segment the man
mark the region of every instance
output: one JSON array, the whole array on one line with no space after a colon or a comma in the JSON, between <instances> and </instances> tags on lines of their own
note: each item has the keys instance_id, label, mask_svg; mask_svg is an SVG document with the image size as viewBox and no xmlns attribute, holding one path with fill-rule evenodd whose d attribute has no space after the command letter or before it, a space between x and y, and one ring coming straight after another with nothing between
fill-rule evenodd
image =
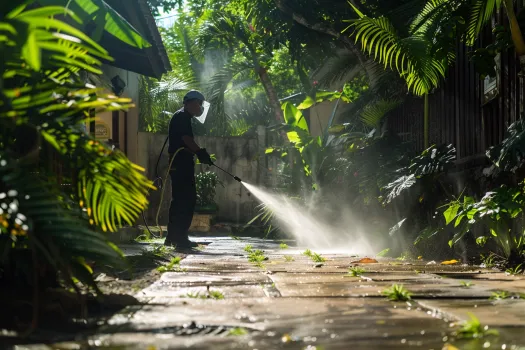
<instances>
[{"instance_id":1,"label":"man","mask_svg":"<svg viewBox=\"0 0 525 350\"><path fill-rule=\"evenodd\" d=\"M183 101L184 107L175 113L172 118L169 125L169 146L168 151L170 155L170 161L174 157L170 171L171 182L172 186L172 198L169 210L168 232L164 245L174 245L180 248L188 248L197 247L196 243L189 240L188 235L188 231L191 225L194 210L196 202L196 192L194 172L194 155L196 155L202 164L212 165L213 163L210 156L206 150L198 146L194 140L191 122L193 117L200 117L204 112L203 104L205 99L202 93L195 90L191 90L184 97Z\"/></svg>"}]
</instances>

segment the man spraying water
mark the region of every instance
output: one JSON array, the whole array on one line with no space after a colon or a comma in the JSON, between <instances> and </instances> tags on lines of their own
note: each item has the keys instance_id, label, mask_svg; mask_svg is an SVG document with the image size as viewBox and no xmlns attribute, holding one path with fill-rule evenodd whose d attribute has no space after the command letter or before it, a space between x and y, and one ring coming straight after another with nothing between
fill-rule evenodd
<instances>
[{"instance_id":1,"label":"man spraying water","mask_svg":"<svg viewBox=\"0 0 525 350\"><path fill-rule=\"evenodd\" d=\"M188 239L188 232L191 224L196 203L196 191L195 178L194 155L196 155L202 164L213 165L210 155L205 149L198 146L194 139L191 121L194 117L202 123L204 123L210 105L205 100L203 94L195 90L191 90L184 97L183 101L184 107L175 113L171 119L169 126L169 149L171 169L170 174L172 189L172 198L169 210L168 232L164 245L176 245L179 248L190 248L199 246Z\"/></svg>"}]
</instances>

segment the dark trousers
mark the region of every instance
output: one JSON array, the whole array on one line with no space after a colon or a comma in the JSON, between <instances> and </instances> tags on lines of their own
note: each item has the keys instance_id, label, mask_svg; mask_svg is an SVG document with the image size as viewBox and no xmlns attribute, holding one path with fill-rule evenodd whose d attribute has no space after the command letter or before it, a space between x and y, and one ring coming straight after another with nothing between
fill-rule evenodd
<instances>
[{"instance_id":1,"label":"dark trousers","mask_svg":"<svg viewBox=\"0 0 525 350\"><path fill-rule=\"evenodd\" d=\"M167 242L180 242L188 239L188 231L191 225L196 202L195 172L193 158L191 161L177 162L170 172L172 191L172 198L169 211L168 233L166 239Z\"/></svg>"}]
</instances>

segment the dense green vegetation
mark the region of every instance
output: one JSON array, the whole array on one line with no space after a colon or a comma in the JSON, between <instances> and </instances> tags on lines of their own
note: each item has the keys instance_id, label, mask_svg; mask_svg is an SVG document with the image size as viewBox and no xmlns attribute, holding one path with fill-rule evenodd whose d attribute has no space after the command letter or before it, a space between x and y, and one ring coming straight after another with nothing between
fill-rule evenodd
<instances>
[{"instance_id":1,"label":"dense green vegetation","mask_svg":"<svg viewBox=\"0 0 525 350\"><path fill-rule=\"evenodd\" d=\"M147 192L152 186L139 167L130 162L124 154L114 151L85 133L81 127L97 112L125 109L131 104L130 100L104 94L89 82L89 75L101 74L101 60L112 61L106 50L85 34L87 25L92 25L93 7L110 11L108 23L97 21L93 32L106 31L113 36L137 45L150 46L134 30L100 1L41 1L2 3L0 30L1 64L2 68L0 110L0 282L3 290L29 303L33 310L32 328L36 326L39 306L39 295L49 287L65 286L78 293L90 289L100 294L92 276L92 265L119 267L125 263L118 248L109 241L105 233L115 231L125 223L132 224L147 204ZM4 315L11 317L19 312L8 308Z\"/></svg>"},{"instance_id":2,"label":"dense green vegetation","mask_svg":"<svg viewBox=\"0 0 525 350\"><path fill-rule=\"evenodd\" d=\"M180 8L175 26L161 29L175 70L157 86L174 94L183 92L190 86L197 86L206 92L214 107L214 118L199 132L210 135L242 135L256 125L273 125L275 145L267 150L267 155L281 158L282 191L299 201L306 200L316 191L322 195L316 200L341 201L379 235L392 237L392 254L407 250L407 245L395 246L400 241L416 243L409 249L415 257L422 254L428 257L461 253L450 249L460 242L478 243L478 250L469 248L469 258L476 260L481 253L513 267L523 262L522 193L519 174L510 182L504 180L508 174L518 174L521 166L521 121L509 127L509 138L486 153L498 174L492 181L503 186L487 193L467 189L457 194L447 174L454 168L456 150L453 145L430 145L428 141L428 102L424 108L424 152L415 152L413 145L390 133L386 125L388 114L402 104L408 94L427 97L445 80L448 69L456 60L458 41L473 48L469 55L481 78L496 75L493 60L497 53L508 51L522 57L525 46L520 28L522 14L514 12L513 1L435 1L351 2L333 0L313 4L304 0L266 0L225 2L208 0L205 5L200 1L186 1L184 8ZM305 111L322 101L336 101L341 115L337 125L328 125L320 136L311 134ZM495 11L502 11L508 23L502 23L492 28L494 41L480 43L479 37L490 28L490 21ZM267 225L269 235L279 232L271 211L263 205L256 219ZM156 128L150 123L149 131L165 132L165 125ZM298 93L298 97L285 101L277 102Z\"/></svg>"}]
</instances>

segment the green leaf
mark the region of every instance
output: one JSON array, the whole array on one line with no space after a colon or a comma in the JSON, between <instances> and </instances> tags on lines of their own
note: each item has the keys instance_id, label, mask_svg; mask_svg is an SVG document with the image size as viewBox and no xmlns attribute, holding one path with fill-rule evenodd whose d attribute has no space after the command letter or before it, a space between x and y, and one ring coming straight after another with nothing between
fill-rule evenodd
<instances>
[{"instance_id":1,"label":"green leaf","mask_svg":"<svg viewBox=\"0 0 525 350\"><path fill-rule=\"evenodd\" d=\"M107 3L102 0L71 0L69 4L69 8L78 15L82 22L86 25L93 21L96 25L95 32L99 31L102 24L104 30L113 36L130 45L141 49L151 47L151 44L141 36L139 32L124 18ZM42 5L64 5L64 0L38 0Z\"/></svg>"},{"instance_id":2,"label":"green leaf","mask_svg":"<svg viewBox=\"0 0 525 350\"><path fill-rule=\"evenodd\" d=\"M476 238L476 244L481 245L479 246L484 246L487 242L488 241L488 237L485 236L481 236Z\"/></svg>"},{"instance_id":3,"label":"green leaf","mask_svg":"<svg viewBox=\"0 0 525 350\"><path fill-rule=\"evenodd\" d=\"M22 49L22 55L24 59L35 71L39 71L41 67L41 52L38 44L36 35L34 31L29 31L26 42Z\"/></svg>"},{"instance_id":4,"label":"green leaf","mask_svg":"<svg viewBox=\"0 0 525 350\"><path fill-rule=\"evenodd\" d=\"M46 6L44 7L38 8L26 11L23 12L16 16L17 19L25 18L30 17L49 17L57 15L68 15L72 18L79 23L81 23L81 19L71 10L62 6Z\"/></svg>"},{"instance_id":5,"label":"green leaf","mask_svg":"<svg viewBox=\"0 0 525 350\"><path fill-rule=\"evenodd\" d=\"M286 123L290 126L296 127L308 132L308 125L306 120L303 115L291 102L286 102L282 104L283 115Z\"/></svg>"},{"instance_id":6,"label":"green leaf","mask_svg":"<svg viewBox=\"0 0 525 350\"><path fill-rule=\"evenodd\" d=\"M390 252L390 248L387 248L383 250L377 254L375 255L378 257L384 257Z\"/></svg>"},{"instance_id":7,"label":"green leaf","mask_svg":"<svg viewBox=\"0 0 525 350\"><path fill-rule=\"evenodd\" d=\"M458 211L461 207L459 204L451 204L443 214L445 218L446 222L447 225L455 219L457 215Z\"/></svg>"},{"instance_id":8,"label":"green leaf","mask_svg":"<svg viewBox=\"0 0 525 350\"><path fill-rule=\"evenodd\" d=\"M301 139L298 133L294 131L290 132L287 132L287 136L289 141L294 144L302 142L301 141Z\"/></svg>"},{"instance_id":9,"label":"green leaf","mask_svg":"<svg viewBox=\"0 0 525 350\"><path fill-rule=\"evenodd\" d=\"M297 106L297 109L301 110L310 108L311 107L316 103L312 97L308 96L307 96L303 102Z\"/></svg>"},{"instance_id":10,"label":"green leaf","mask_svg":"<svg viewBox=\"0 0 525 350\"><path fill-rule=\"evenodd\" d=\"M265 154L270 154L274 152L276 150L273 148L268 148L265 150Z\"/></svg>"}]
</instances>

